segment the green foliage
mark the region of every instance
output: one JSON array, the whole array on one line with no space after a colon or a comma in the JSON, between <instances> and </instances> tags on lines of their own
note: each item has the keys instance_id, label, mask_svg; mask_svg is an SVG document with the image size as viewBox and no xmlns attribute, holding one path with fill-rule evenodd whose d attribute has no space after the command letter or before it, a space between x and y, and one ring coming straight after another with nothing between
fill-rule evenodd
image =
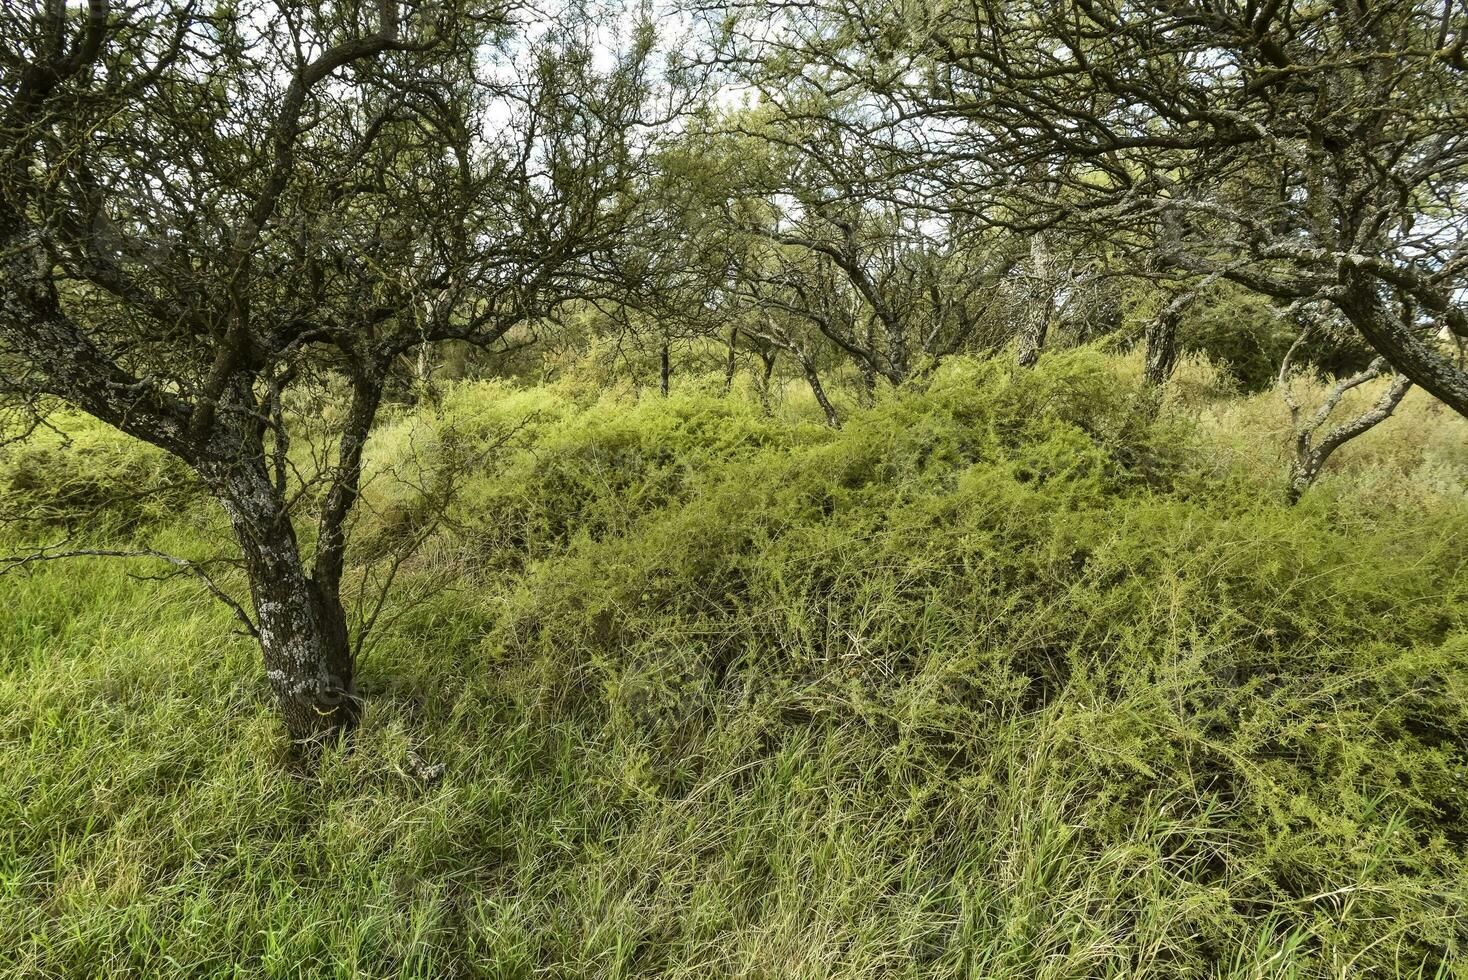
<instances>
[{"instance_id":1,"label":"green foliage","mask_svg":"<svg viewBox=\"0 0 1468 980\"><path fill-rule=\"evenodd\" d=\"M1279 307L1270 299L1237 287L1215 285L1185 308L1179 324L1179 344L1183 350L1203 355L1225 366L1233 378L1247 391L1261 391L1275 384L1281 364L1298 334L1298 326L1280 315ZM1371 360L1372 352L1355 336L1318 336L1301 356L1333 376L1346 376L1362 369Z\"/></svg>"},{"instance_id":2,"label":"green foliage","mask_svg":"<svg viewBox=\"0 0 1468 980\"><path fill-rule=\"evenodd\" d=\"M162 453L119 432L74 414L51 419L55 428L43 429L26 441L0 449L0 518L23 522L26 527L123 534L173 518L198 497L198 484L182 461Z\"/></svg>"},{"instance_id":3,"label":"green foliage","mask_svg":"<svg viewBox=\"0 0 1468 980\"><path fill-rule=\"evenodd\" d=\"M466 383L449 389L437 410L402 415L375 436L361 539L384 551L415 523L416 488L460 474L452 519L414 561L362 669L368 715L356 749L307 776L284 771L254 651L190 585L130 582L100 565L45 568L12 584L0 617L0 966L11 975L1021 977L1459 975L1467 935L1468 509L1460 493L1419 491L1388 504L1413 470L1381 469L1368 496L1346 478L1288 509L1245 457L1220 455L1218 435L1150 402L1125 365L1085 350L1045 358L1034 372L959 359L922 389L887 394L836 430L765 416L756 403L697 394L660 398ZM435 785L414 779L410 752L448 767Z\"/></svg>"}]
</instances>

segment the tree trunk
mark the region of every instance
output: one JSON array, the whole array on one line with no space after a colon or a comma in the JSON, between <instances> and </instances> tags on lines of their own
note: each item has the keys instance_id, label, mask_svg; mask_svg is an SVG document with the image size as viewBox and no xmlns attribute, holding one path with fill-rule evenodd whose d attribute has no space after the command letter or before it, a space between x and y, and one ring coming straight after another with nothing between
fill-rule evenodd
<instances>
[{"instance_id":1,"label":"tree trunk","mask_svg":"<svg viewBox=\"0 0 1468 980\"><path fill-rule=\"evenodd\" d=\"M337 587L323 588L305 572L294 530L281 499L263 466L251 461L236 461L219 468L202 469L224 506L240 544L255 610L266 676L274 692L288 733L296 746L309 749L352 730L359 719L359 703L355 696L353 661L343 609Z\"/></svg>"},{"instance_id":2,"label":"tree trunk","mask_svg":"<svg viewBox=\"0 0 1468 980\"><path fill-rule=\"evenodd\" d=\"M1042 314L1032 311L1025 321L1020 333L1017 354L1017 363L1023 367L1031 367L1037 363L1044 346L1049 324L1048 309Z\"/></svg>"},{"instance_id":3,"label":"tree trunk","mask_svg":"<svg viewBox=\"0 0 1468 980\"><path fill-rule=\"evenodd\" d=\"M1411 387L1412 381L1404 374L1397 375L1371 408L1329 431L1316 442L1314 434L1338 402L1345 391L1378 377L1387 364L1385 358L1377 357L1365 371L1335 386L1325 404L1308 426L1297 429L1294 440L1295 458L1291 463L1286 498L1288 504L1295 505L1316 481L1331 455L1343 445L1389 418Z\"/></svg>"},{"instance_id":4,"label":"tree trunk","mask_svg":"<svg viewBox=\"0 0 1468 980\"><path fill-rule=\"evenodd\" d=\"M1044 348L1053 310L1054 296L1050 281L1050 257L1048 243L1043 232L1032 235L1030 243L1030 281L1026 291L1028 303L1018 336L1017 363L1023 367L1031 367L1037 362Z\"/></svg>"},{"instance_id":5,"label":"tree trunk","mask_svg":"<svg viewBox=\"0 0 1468 980\"><path fill-rule=\"evenodd\" d=\"M773 373L778 355L778 350L760 351L763 369L760 381L759 394L764 412L767 416L772 413L772 405L770 387Z\"/></svg>"},{"instance_id":6,"label":"tree trunk","mask_svg":"<svg viewBox=\"0 0 1468 980\"><path fill-rule=\"evenodd\" d=\"M1414 333L1411 327L1386 309L1376 292L1375 284L1363 274L1352 271L1344 277L1346 288L1336 299L1336 304L1372 347L1394 369L1462 415L1468 418L1468 374Z\"/></svg>"},{"instance_id":7,"label":"tree trunk","mask_svg":"<svg viewBox=\"0 0 1468 980\"><path fill-rule=\"evenodd\" d=\"M662 396L667 397L670 391L671 370L670 345L665 341L661 346L660 355L660 391Z\"/></svg>"},{"instance_id":8,"label":"tree trunk","mask_svg":"<svg viewBox=\"0 0 1468 980\"><path fill-rule=\"evenodd\" d=\"M737 350L738 329L734 328L730 333L729 337L723 389L725 396L730 393L737 366L736 356Z\"/></svg>"},{"instance_id":9,"label":"tree trunk","mask_svg":"<svg viewBox=\"0 0 1468 980\"><path fill-rule=\"evenodd\" d=\"M1181 291L1169 290L1158 313L1148 325L1145 335L1145 381L1154 391L1161 388L1172 377L1178 357L1177 334L1183 308L1197 296L1197 290ZM1164 207L1158 217L1158 237L1156 247L1148 264L1153 270L1164 273L1177 269L1179 252L1185 236L1185 227L1181 213L1176 207Z\"/></svg>"},{"instance_id":10,"label":"tree trunk","mask_svg":"<svg viewBox=\"0 0 1468 980\"><path fill-rule=\"evenodd\" d=\"M1145 379L1150 386L1157 388L1165 384L1174 372L1178 358L1177 331L1181 313L1173 302L1168 302L1147 327L1146 334Z\"/></svg>"},{"instance_id":11,"label":"tree trunk","mask_svg":"<svg viewBox=\"0 0 1468 980\"><path fill-rule=\"evenodd\" d=\"M869 407L875 404L878 383L876 371L869 362L862 360L858 366L863 404Z\"/></svg>"},{"instance_id":12,"label":"tree trunk","mask_svg":"<svg viewBox=\"0 0 1468 980\"><path fill-rule=\"evenodd\" d=\"M899 384L909 376L910 364L910 352L905 322L893 316L885 321L888 325L888 364L894 377Z\"/></svg>"},{"instance_id":13,"label":"tree trunk","mask_svg":"<svg viewBox=\"0 0 1468 980\"><path fill-rule=\"evenodd\" d=\"M828 398L822 383L812 363L806 357L801 357L802 370L817 401L824 413L828 425L833 428L840 428L839 416Z\"/></svg>"}]
</instances>

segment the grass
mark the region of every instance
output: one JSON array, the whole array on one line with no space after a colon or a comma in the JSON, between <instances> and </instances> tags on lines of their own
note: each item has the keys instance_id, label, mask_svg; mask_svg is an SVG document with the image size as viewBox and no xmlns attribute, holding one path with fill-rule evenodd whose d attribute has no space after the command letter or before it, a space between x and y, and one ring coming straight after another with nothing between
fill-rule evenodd
<instances>
[{"instance_id":1,"label":"grass","mask_svg":"<svg viewBox=\"0 0 1468 980\"><path fill-rule=\"evenodd\" d=\"M0 613L0 973L16 976L534 977L1292 977L1468 975L1468 759L1468 509L1461 423L1409 399L1400 418L1346 451L1299 508L1280 503L1277 404L1222 390L1206 364L1186 365L1171 406L1154 416L1137 387L1135 363L1084 351L1046 359L1035 373L960 360L924 391L886 396L831 433L798 398L768 419L752 397L719 398L690 383L672 398L558 386L457 385L437 409L401 410L376 434L357 542L361 577L427 524L422 488L509 436L459 488L452 518L408 564L361 670L367 711L356 746L306 775L287 766L254 649L189 581L132 580L114 563L81 559L6 578ZM0 461L11 499L46 502L48 486L78 491L22 533L52 540L69 514L84 513L92 535L202 556L217 547L222 525L211 504L183 490L128 499L108 487L166 483L177 475L152 454L77 422L78 452L22 446ZM415 778L413 756L447 766L439 783Z\"/></svg>"}]
</instances>

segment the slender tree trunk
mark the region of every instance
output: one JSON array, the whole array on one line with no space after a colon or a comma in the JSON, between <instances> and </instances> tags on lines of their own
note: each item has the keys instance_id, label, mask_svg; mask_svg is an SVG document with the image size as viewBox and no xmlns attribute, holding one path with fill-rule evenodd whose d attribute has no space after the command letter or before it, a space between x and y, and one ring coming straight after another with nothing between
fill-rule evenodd
<instances>
[{"instance_id":1,"label":"slender tree trunk","mask_svg":"<svg viewBox=\"0 0 1468 980\"><path fill-rule=\"evenodd\" d=\"M660 394L665 397L669 395L672 369L671 365L670 348L668 342L664 341L660 350Z\"/></svg>"},{"instance_id":2,"label":"slender tree trunk","mask_svg":"<svg viewBox=\"0 0 1468 980\"><path fill-rule=\"evenodd\" d=\"M876 372L869 362L863 360L858 365L862 394L863 403L869 407L875 403L878 381Z\"/></svg>"},{"instance_id":3,"label":"slender tree trunk","mask_svg":"<svg viewBox=\"0 0 1468 980\"><path fill-rule=\"evenodd\" d=\"M826 418L827 424L833 428L840 428L840 420L838 415L827 395L818 374L813 365L807 358L801 357L802 370L812 391Z\"/></svg>"},{"instance_id":4,"label":"slender tree trunk","mask_svg":"<svg viewBox=\"0 0 1468 980\"><path fill-rule=\"evenodd\" d=\"M910 366L910 352L905 323L894 316L889 321L888 355L887 359L894 376L900 383L908 377Z\"/></svg>"},{"instance_id":5,"label":"slender tree trunk","mask_svg":"<svg viewBox=\"0 0 1468 980\"><path fill-rule=\"evenodd\" d=\"M1155 388L1161 387L1169 380L1175 369L1178 358L1177 331L1182 312L1173 301L1169 301L1147 327L1145 338L1146 347L1145 366L1145 377L1148 384Z\"/></svg>"},{"instance_id":6,"label":"slender tree trunk","mask_svg":"<svg viewBox=\"0 0 1468 980\"><path fill-rule=\"evenodd\" d=\"M1309 424L1301 426L1298 421L1299 412L1292 399L1288 401L1297 426L1294 441L1295 457L1291 464L1286 495L1287 502L1292 505L1298 502L1318 478L1324 466L1333 453L1343 445L1389 418L1403 399L1413 382L1404 374L1396 375L1371 408L1328 431L1317 440L1315 434L1338 403L1345 392L1380 376L1388 363L1379 356L1361 373L1334 386L1326 401Z\"/></svg>"},{"instance_id":7,"label":"slender tree trunk","mask_svg":"<svg viewBox=\"0 0 1468 980\"><path fill-rule=\"evenodd\" d=\"M776 363L778 351L760 351L763 369L760 381L759 394L764 411L766 415L771 414L772 410L770 387L773 373Z\"/></svg>"},{"instance_id":8,"label":"slender tree trunk","mask_svg":"<svg viewBox=\"0 0 1468 980\"><path fill-rule=\"evenodd\" d=\"M1145 334L1145 382L1156 392L1171 379L1178 357L1177 332L1183 308L1197 295L1196 290L1184 291L1169 291L1158 313L1148 325ZM1173 207L1164 207L1158 217L1157 243L1148 261L1149 267L1159 273L1177 269L1178 264L1177 255L1182 246L1185 230L1179 211ZM1174 195L1178 189L1171 187Z\"/></svg>"},{"instance_id":9,"label":"slender tree trunk","mask_svg":"<svg viewBox=\"0 0 1468 980\"><path fill-rule=\"evenodd\" d=\"M730 393L737 366L736 354L737 350L738 329L736 328L730 331L728 342L728 347L723 388L723 392L726 396Z\"/></svg>"},{"instance_id":10,"label":"slender tree trunk","mask_svg":"<svg viewBox=\"0 0 1468 980\"><path fill-rule=\"evenodd\" d=\"M1031 367L1037 362L1044 348L1052 314L1054 298L1050 283L1050 257L1048 243L1043 232L1032 235L1030 243L1030 286L1027 292L1028 303L1018 337L1017 362L1021 367Z\"/></svg>"},{"instance_id":11,"label":"slender tree trunk","mask_svg":"<svg viewBox=\"0 0 1468 980\"><path fill-rule=\"evenodd\" d=\"M297 746L312 747L351 730L357 723L360 708L355 696L353 655L348 639L345 616L337 587L322 588L305 570L293 526L262 462L243 460L201 470L223 503L239 541L256 613L266 677L274 692L288 733Z\"/></svg>"}]
</instances>

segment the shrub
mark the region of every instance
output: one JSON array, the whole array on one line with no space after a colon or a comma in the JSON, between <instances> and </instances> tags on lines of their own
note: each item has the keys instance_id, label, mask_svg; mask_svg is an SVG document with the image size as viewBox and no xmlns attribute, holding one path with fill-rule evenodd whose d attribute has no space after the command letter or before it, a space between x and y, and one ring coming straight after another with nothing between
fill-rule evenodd
<instances>
[{"instance_id":1,"label":"shrub","mask_svg":"<svg viewBox=\"0 0 1468 980\"><path fill-rule=\"evenodd\" d=\"M13 649L0 690L1 964L21 974L249 974L1043 977L1453 975L1468 931L1464 732L1468 725L1468 509L1461 493L1413 490L1421 465L1461 474L1449 437L1422 432L1365 455L1292 509L1238 446L1269 426L1266 400L1227 398L1204 364L1185 365L1192 402L1157 412L1131 363L1080 350L1045 358L1035 371L957 359L922 389L891 392L835 430L772 418L737 399L458 384L437 409L405 413L373 439L368 538L413 517L416 489L465 471L452 518L406 575L361 671L369 709L355 753L328 761L309 794L269 759L270 722L248 644L220 640L228 617L183 613L188 592L170 585L163 617L142 584L113 578L91 593L50 568L22 581L0 616L0 648ZM415 782L410 752L448 764L441 784Z\"/></svg>"},{"instance_id":2,"label":"shrub","mask_svg":"<svg viewBox=\"0 0 1468 980\"><path fill-rule=\"evenodd\" d=\"M93 533L130 534L141 526L168 521L199 496L199 485L187 467L175 458L83 416L69 415L53 419L55 429L43 429L27 441L0 448L0 500L4 500L2 517L35 529L65 528Z\"/></svg>"}]
</instances>

